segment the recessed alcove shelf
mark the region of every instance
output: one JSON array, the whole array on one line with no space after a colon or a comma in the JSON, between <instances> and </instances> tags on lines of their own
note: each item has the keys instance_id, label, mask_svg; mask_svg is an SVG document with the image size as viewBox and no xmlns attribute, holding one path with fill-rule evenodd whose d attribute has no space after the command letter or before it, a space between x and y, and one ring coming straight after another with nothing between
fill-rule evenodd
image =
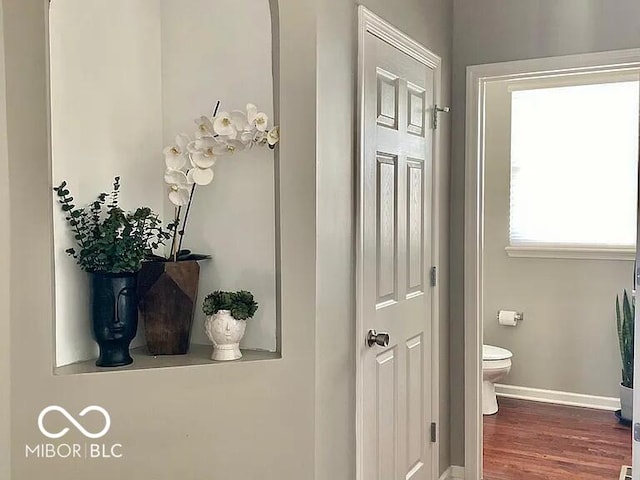
<instances>
[{"instance_id":1,"label":"recessed alcove shelf","mask_svg":"<svg viewBox=\"0 0 640 480\"><path fill-rule=\"evenodd\" d=\"M239 360L222 362L210 360L212 347L205 345L192 345L188 354L184 355L164 356L152 356L147 353L146 347L141 347L131 350L131 354L134 360L132 364L124 367L110 368L103 368L95 366L95 360L80 362L61 367L55 368L54 375L69 375L124 372L164 368L197 367L203 368L240 363L271 360L277 360L281 358L281 354L277 352L271 352L259 350L242 350L243 357Z\"/></svg>"},{"instance_id":2,"label":"recessed alcove shelf","mask_svg":"<svg viewBox=\"0 0 640 480\"><path fill-rule=\"evenodd\" d=\"M274 117L271 15L268 1L214 2L199 0L149 0L109 2L109 8L100 0L53 2L50 11L50 55L52 186L66 180L78 206L88 205L100 192L108 191L115 176L121 176L120 206L128 212L144 205L153 209L167 225L176 213L167 196L163 148L174 143L177 133L192 133L196 127L193 119L210 114L219 100L221 111L243 110L250 101L269 116L269 124L279 123ZM98 348L92 338L91 321L90 279L64 251L74 245L74 237L57 206L53 211L55 264L55 375L219 365L209 359L211 348L205 333L202 303L207 294L216 290L247 290L253 293L260 308L249 322L241 346L247 350L241 362L279 359L278 254L276 167L277 153L267 148L257 148L217 159L214 182L196 191L182 248L213 256L209 261L201 262L198 295L193 325L191 353L185 356L153 357L146 354L143 322L132 345L135 363L125 368L104 369L94 366ZM193 38L206 47L194 49ZM229 41L242 32L242 42Z\"/></svg>"}]
</instances>

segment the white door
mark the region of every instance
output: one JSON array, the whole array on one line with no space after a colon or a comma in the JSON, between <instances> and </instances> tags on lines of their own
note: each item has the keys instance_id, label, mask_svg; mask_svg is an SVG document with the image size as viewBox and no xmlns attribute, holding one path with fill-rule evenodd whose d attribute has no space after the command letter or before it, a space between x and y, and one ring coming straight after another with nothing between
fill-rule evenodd
<instances>
[{"instance_id":1,"label":"white door","mask_svg":"<svg viewBox=\"0 0 640 480\"><path fill-rule=\"evenodd\" d=\"M360 199L359 292L359 316L362 336L359 353L361 376L360 480L425 480L433 478L431 426L433 365L432 360L432 313L433 291L430 272L433 266L432 231L433 131L430 114L434 106L434 69L376 35L367 30L361 40L361 119L362 139L360 165L361 185Z\"/></svg>"}]
</instances>

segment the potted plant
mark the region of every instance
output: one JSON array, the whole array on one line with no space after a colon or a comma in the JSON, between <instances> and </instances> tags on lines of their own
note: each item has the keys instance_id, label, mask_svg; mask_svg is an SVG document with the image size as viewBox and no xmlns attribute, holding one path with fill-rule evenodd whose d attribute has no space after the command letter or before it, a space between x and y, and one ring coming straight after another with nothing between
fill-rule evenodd
<instances>
[{"instance_id":1,"label":"potted plant","mask_svg":"<svg viewBox=\"0 0 640 480\"><path fill-rule=\"evenodd\" d=\"M77 247L65 250L91 277L92 329L100 350L96 365L102 367L114 367L128 365L133 361L129 353L129 346L136 334L138 321L137 298L137 276L144 258L167 241L171 236L169 232L164 230L158 217L150 208L143 207L131 212L126 212L119 207L120 177L116 177L110 194L102 193L87 207L77 208L65 181L54 189L67 223L73 232Z\"/></svg>"},{"instance_id":2,"label":"potted plant","mask_svg":"<svg viewBox=\"0 0 640 480\"><path fill-rule=\"evenodd\" d=\"M168 187L168 197L174 208L172 235L169 252L166 256L153 256L143 265L139 285L141 298L140 313L144 322L148 350L151 355L167 355L184 354L188 352L199 282L199 260L208 259L209 255L196 254L182 248L190 212L197 188L209 185L214 177L213 167L218 159L255 146L275 147L279 140L279 129L269 125L269 118L252 104L247 104L246 111L218 112L220 102L218 102L212 116L202 116L196 120L197 128L192 135L181 134L176 137L175 143L163 149L166 167L164 179Z\"/></svg>"},{"instance_id":3,"label":"potted plant","mask_svg":"<svg viewBox=\"0 0 640 480\"><path fill-rule=\"evenodd\" d=\"M246 320L253 317L258 308L253 296L249 291L228 292L216 291L207 296L204 301L203 310L207 318L205 322L205 328L207 335L213 344L212 360L226 361L240 359L242 355L238 344L243 338L246 328Z\"/></svg>"},{"instance_id":4,"label":"potted plant","mask_svg":"<svg viewBox=\"0 0 640 480\"><path fill-rule=\"evenodd\" d=\"M623 294L622 309L617 295L616 298L616 312L617 328L622 365L622 380L620 386L621 416L624 420L632 421L633 417L633 388L634 366L634 332L635 310L635 300L630 300L626 290Z\"/></svg>"}]
</instances>

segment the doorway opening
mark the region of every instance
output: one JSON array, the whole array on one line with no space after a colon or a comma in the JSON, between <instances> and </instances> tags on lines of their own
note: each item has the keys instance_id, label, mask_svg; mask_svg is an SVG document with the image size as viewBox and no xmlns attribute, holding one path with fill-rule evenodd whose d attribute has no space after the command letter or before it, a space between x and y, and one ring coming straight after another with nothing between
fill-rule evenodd
<instances>
[{"instance_id":1,"label":"doorway opening","mask_svg":"<svg viewBox=\"0 0 640 480\"><path fill-rule=\"evenodd\" d=\"M620 296L621 312L624 317L623 289L633 305L637 227L638 106L640 50L635 50L530 60L469 67L467 74L465 268L465 469L468 479L503 480L535 478L566 478L570 473L585 478L613 478L631 459L631 430L618 424L613 412L619 408L620 357L616 326L616 295ZM486 448L483 473L483 441ZM594 461L594 448L601 456Z\"/></svg>"}]
</instances>

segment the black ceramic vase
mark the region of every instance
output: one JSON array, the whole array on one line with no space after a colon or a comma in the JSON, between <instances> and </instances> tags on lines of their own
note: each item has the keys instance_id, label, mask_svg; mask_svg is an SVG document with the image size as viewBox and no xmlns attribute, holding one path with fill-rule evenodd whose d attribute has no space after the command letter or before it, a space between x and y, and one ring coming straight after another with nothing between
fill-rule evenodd
<instances>
[{"instance_id":1,"label":"black ceramic vase","mask_svg":"<svg viewBox=\"0 0 640 480\"><path fill-rule=\"evenodd\" d=\"M102 367L115 367L129 365L134 361L129 353L129 347L137 332L138 319L137 300L137 273L110 274L106 273L92 273L92 324L95 341L99 344L100 353L95 365Z\"/></svg>"}]
</instances>

